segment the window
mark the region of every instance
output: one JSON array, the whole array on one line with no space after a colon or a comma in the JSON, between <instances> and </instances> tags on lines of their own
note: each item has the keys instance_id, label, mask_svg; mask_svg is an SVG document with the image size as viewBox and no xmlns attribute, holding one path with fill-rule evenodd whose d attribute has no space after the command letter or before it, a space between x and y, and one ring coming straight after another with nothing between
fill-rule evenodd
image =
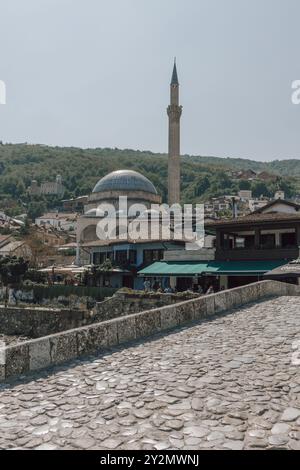
<instances>
[{"instance_id":1,"label":"window","mask_svg":"<svg viewBox=\"0 0 300 470\"><path fill-rule=\"evenodd\" d=\"M101 253L101 263L102 263L108 259L112 261L113 259L113 253L111 252L103 252L105 253Z\"/></svg>"},{"instance_id":2,"label":"window","mask_svg":"<svg viewBox=\"0 0 300 470\"><path fill-rule=\"evenodd\" d=\"M254 248L255 244L255 236L253 235L248 235L244 237L244 244L245 248Z\"/></svg>"},{"instance_id":3,"label":"window","mask_svg":"<svg viewBox=\"0 0 300 470\"><path fill-rule=\"evenodd\" d=\"M260 238L260 243L262 248L274 248L275 246L275 234L262 234Z\"/></svg>"},{"instance_id":4,"label":"window","mask_svg":"<svg viewBox=\"0 0 300 470\"><path fill-rule=\"evenodd\" d=\"M281 236L281 246L284 248L296 247L297 245L296 233L295 232L293 233L283 233Z\"/></svg>"},{"instance_id":5,"label":"window","mask_svg":"<svg viewBox=\"0 0 300 470\"><path fill-rule=\"evenodd\" d=\"M116 251L116 255L115 253L116 259L115 257L117 264L126 264L127 262L127 250L119 250L121 251Z\"/></svg>"},{"instance_id":6,"label":"window","mask_svg":"<svg viewBox=\"0 0 300 470\"><path fill-rule=\"evenodd\" d=\"M137 254L135 250L129 250L129 263L132 264L136 264L137 260Z\"/></svg>"},{"instance_id":7,"label":"window","mask_svg":"<svg viewBox=\"0 0 300 470\"><path fill-rule=\"evenodd\" d=\"M144 264L150 264L155 261L158 261L164 258L163 257L164 250L158 249L156 250L144 250L144 254L143 259Z\"/></svg>"},{"instance_id":8,"label":"window","mask_svg":"<svg viewBox=\"0 0 300 470\"><path fill-rule=\"evenodd\" d=\"M98 265L102 264L100 262L100 257L101 253L94 253L93 256L93 263L94 265Z\"/></svg>"},{"instance_id":9,"label":"window","mask_svg":"<svg viewBox=\"0 0 300 470\"><path fill-rule=\"evenodd\" d=\"M108 259L112 260L112 252L99 252L93 254L93 264L97 265L101 265L102 264Z\"/></svg>"}]
</instances>

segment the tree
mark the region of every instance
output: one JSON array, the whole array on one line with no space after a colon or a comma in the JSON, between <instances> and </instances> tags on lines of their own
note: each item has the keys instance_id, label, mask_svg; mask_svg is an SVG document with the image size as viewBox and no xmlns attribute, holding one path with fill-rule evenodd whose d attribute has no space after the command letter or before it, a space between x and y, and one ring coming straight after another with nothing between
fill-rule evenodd
<instances>
[{"instance_id":1,"label":"tree","mask_svg":"<svg viewBox=\"0 0 300 470\"><path fill-rule=\"evenodd\" d=\"M40 272L39 270L34 269L30 269L25 273L24 278L25 281L30 281L31 283L42 284L46 281L47 277L45 273Z\"/></svg>"},{"instance_id":2,"label":"tree","mask_svg":"<svg viewBox=\"0 0 300 470\"><path fill-rule=\"evenodd\" d=\"M24 223L25 224L20 227L19 232L22 237L28 235L30 231L30 224L27 216Z\"/></svg>"},{"instance_id":3,"label":"tree","mask_svg":"<svg viewBox=\"0 0 300 470\"><path fill-rule=\"evenodd\" d=\"M38 231L36 227L33 226L29 228L28 234L24 238L25 244L29 247L31 255L30 258L30 267L38 267L44 261L46 257L55 255L56 251L54 247L50 245L44 243L42 239L38 235Z\"/></svg>"},{"instance_id":4,"label":"tree","mask_svg":"<svg viewBox=\"0 0 300 470\"><path fill-rule=\"evenodd\" d=\"M271 196L271 192L270 192L266 183L261 181L255 181L253 184L252 189L252 193L254 197L267 196L267 197Z\"/></svg>"},{"instance_id":5,"label":"tree","mask_svg":"<svg viewBox=\"0 0 300 470\"><path fill-rule=\"evenodd\" d=\"M199 179L196 184L195 194L196 196L200 196L209 188L210 184L209 180L207 176L203 176L205 177Z\"/></svg>"},{"instance_id":6,"label":"tree","mask_svg":"<svg viewBox=\"0 0 300 470\"><path fill-rule=\"evenodd\" d=\"M24 202L33 220L47 210L53 210L61 205L61 199L49 195L34 197L26 189L34 178L40 184L44 182L54 181L56 174L60 173L63 177L63 183L66 189L64 199L85 194L90 194L97 181L111 171L127 168L138 171L152 181L165 202L167 201L167 155L154 153L149 151L140 151L103 148L87 149L51 147L36 145L22 145L5 144L0 147L0 185L1 207L7 214L13 216L24 211ZM228 175L228 171L250 168L258 172L264 170L282 177L277 186L284 189L288 198L296 195L300 190L300 160L290 160L261 163L248 160L232 158L224 158L182 155L181 190L182 202L189 203L203 201L226 194L236 194L239 189L253 189L255 196L274 196L274 182L266 181L265 186L259 187L255 182L235 181Z\"/></svg>"},{"instance_id":7,"label":"tree","mask_svg":"<svg viewBox=\"0 0 300 470\"><path fill-rule=\"evenodd\" d=\"M83 277L83 284L86 285L97 285L98 280L105 274L111 272L113 268L113 264L111 260L110 259L106 259L101 265L97 266L95 265L91 267L89 271L85 271Z\"/></svg>"},{"instance_id":8,"label":"tree","mask_svg":"<svg viewBox=\"0 0 300 470\"><path fill-rule=\"evenodd\" d=\"M10 256L6 256L0 259L0 275L2 283L6 286L12 284L19 285L22 279L28 270L28 266L29 262L24 260L22 257Z\"/></svg>"},{"instance_id":9,"label":"tree","mask_svg":"<svg viewBox=\"0 0 300 470\"><path fill-rule=\"evenodd\" d=\"M238 185L240 190L249 190L251 189L251 185L250 181L246 180L242 180L240 181L239 181Z\"/></svg>"},{"instance_id":10,"label":"tree","mask_svg":"<svg viewBox=\"0 0 300 470\"><path fill-rule=\"evenodd\" d=\"M28 217L33 221L44 213L46 209L44 202L40 201L41 202L33 201L35 202L31 202L28 207Z\"/></svg>"}]
</instances>

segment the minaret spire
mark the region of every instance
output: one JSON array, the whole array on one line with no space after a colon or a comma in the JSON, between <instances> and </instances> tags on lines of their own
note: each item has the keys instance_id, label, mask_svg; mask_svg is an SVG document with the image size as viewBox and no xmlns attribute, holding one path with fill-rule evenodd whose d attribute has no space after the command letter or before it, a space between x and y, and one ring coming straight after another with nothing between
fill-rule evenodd
<instances>
[{"instance_id":1,"label":"minaret spire","mask_svg":"<svg viewBox=\"0 0 300 470\"><path fill-rule=\"evenodd\" d=\"M167 109L167 111L169 118L169 136L168 171L168 202L170 206L175 203L180 203L180 120L182 112L182 106L179 105L179 85L176 62L176 57L174 63L170 87L170 104Z\"/></svg>"},{"instance_id":2,"label":"minaret spire","mask_svg":"<svg viewBox=\"0 0 300 470\"><path fill-rule=\"evenodd\" d=\"M176 56L174 59L174 64L172 76L171 83L171 85L179 85L178 78L176 63Z\"/></svg>"}]
</instances>

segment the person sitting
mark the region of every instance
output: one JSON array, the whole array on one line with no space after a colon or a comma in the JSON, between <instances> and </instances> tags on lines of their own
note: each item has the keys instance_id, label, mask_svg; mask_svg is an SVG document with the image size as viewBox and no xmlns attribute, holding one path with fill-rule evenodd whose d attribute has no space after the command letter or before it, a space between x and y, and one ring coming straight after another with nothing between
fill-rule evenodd
<instances>
[{"instance_id":1,"label":"person sitting","mask_svg":"<svg viewBox=\"0 0 300 470\"><path fill-rule=\"evenodd\" d=\"M203 289L201 285L199 284L197 290L197 294L198 292L201 296L203 293Z\"/></svg>"}]
</instances>

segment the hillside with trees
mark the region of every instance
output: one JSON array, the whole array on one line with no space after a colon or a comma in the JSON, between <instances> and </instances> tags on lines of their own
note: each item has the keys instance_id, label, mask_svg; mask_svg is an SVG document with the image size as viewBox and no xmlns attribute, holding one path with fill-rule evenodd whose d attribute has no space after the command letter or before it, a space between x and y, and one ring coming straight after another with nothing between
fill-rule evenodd
<instances>
[{"instance_id":1,"label":"hillside with trees","mask_svg":"<svg viewBox=\"0 0 300 470\"><path fill-rule=\"evenodd\" d=\"M58 207L60 201L55 197L50 196L38 197L29 196L27 189L33 178L39 182L54 181L57 174L61 174L66 191L64 198L72 197L90 193L98 179L110 172L119 169L132 169L140 172L151 180L165 201L167 192L167 155L143 151L112 149L108 148L84 149L69 147L52 147L41 145L17 144L0 144L0 210L5 210L8 215L15 215L21 212L27 212L33 218L41 214L45 210ZM196 156L183 155L182 160L182 202L201 202L212 197L228 194L235 194L241 189L251 189L254 196L272 196L277 189L283 189L289 199L300 191L300 160L294 160L276 161L268 163L240 159ZM242 169L252 169L256 171L267 171L277 176L276 181L246 181L233 179L230 175L230 170L239 170Z\"/></svg>"}]
</instances>

